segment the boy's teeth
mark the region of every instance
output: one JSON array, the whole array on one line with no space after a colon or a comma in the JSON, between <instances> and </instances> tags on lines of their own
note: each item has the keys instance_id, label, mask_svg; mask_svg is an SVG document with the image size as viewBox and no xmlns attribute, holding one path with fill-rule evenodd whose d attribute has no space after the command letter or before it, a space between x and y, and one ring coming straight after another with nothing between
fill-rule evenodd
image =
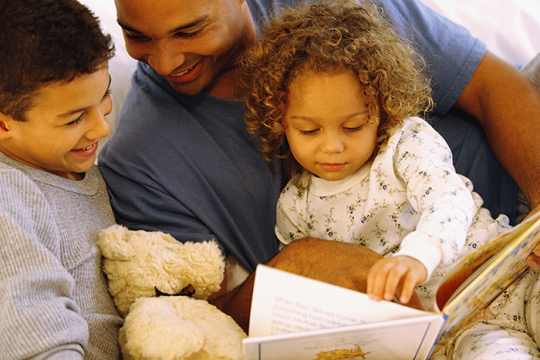
<instances>
[{"instance_id":1,"label":"boy's teeth","mask_svg":"<svg viewBox=\"0 0 540 360\"><path fill-rule=\"evenodd\" d=\"M92 145L89 146L85 148L80 149L82 150L85 151L83 150L88 150L92 148L94 146Z\"/></svg>"}]
</instances>

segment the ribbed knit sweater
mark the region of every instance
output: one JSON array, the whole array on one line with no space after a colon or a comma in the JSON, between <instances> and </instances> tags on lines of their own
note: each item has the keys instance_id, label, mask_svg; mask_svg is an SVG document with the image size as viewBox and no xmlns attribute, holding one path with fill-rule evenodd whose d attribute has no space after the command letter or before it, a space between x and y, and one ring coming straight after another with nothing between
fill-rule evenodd
<instances>
[{"instance_id":1,"label":"ribbed knit sweater","mask_svg":"<svg viewBox=\"0 0 540 360\"><path fill-rule=\"evenodd\" d=\"M96 166L92 167L81 181L70 180L21 164L0 153L0 359L93 359L100 360L119 359L118 331L123 323L107 290L106 280L101 270L101 256L96 244L99 231L113 224L114 219L103 179Z\"/></svg>"}]
</instances>

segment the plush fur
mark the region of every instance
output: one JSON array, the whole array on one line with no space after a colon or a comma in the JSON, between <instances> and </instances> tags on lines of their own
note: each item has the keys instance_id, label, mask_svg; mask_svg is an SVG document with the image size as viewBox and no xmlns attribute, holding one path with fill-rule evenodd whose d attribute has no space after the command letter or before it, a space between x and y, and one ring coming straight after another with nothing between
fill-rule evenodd
<instances>
[{"instance_id":1,"label":"plush fur","mask_svg":"<svg viewBox=\"0 0 540 360\"><path fill-rule=\"evenodd\" d=\"M190 243L180 243L169 235L161 232L131 231L122 226L116 225L101 232L98 244L103 256L103 269L109 281L109 290L121 315L125 317L124 325L120 332L120 344L125 359L134 360L188 360L204 360L208 359L229 360L243 360L242 340L246 335L234 320L206 301L209 295L218 290L223 279L225 263L216 242ZM194 290L193 298L185 296L156 296L160 294L177 295L190 285Z\"/></svg>"}]
</instances>

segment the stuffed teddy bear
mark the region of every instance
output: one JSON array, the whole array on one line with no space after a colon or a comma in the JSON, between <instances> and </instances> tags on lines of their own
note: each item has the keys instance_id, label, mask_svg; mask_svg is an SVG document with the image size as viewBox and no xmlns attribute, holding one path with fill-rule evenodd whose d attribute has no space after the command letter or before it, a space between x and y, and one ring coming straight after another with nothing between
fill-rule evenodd
<instances>
[{"instance_id":1,"label":"stuffed teddy bear","mask_svg":"<svg viewBox=\"0 0 540 360\"><path fill-rule=\"evenodd\" d=\"M182 243L167 234L160 232L131 231L121 225L115 225L102 231L98 242L103 258L103 269L108 279L108 287L120 314L125 318L124 324L120 331L120 345L125 360L145 359L176 360L204 360L208 359L239 360L244 359L242 344L242 340L246 335L233 319L206 301L209 295L220 289L223 278L225 263L216 242Z\"/></svg>"}]
</instances>

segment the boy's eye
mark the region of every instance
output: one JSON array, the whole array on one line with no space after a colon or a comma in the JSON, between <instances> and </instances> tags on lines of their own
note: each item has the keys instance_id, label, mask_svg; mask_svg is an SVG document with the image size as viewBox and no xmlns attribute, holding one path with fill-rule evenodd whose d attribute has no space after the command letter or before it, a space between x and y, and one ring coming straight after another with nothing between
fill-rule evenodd
<instances>
[{"instance_id":1,"label":"boy's eye","mask_svg":"<svg viewBox=\"0 0 540 360\"><path fill-rule=\"evenodd\" d=\"M82 114L76 119L66 124L66 126L69 126L74 125L78 123L82 120L84 113Z\"/></svg>"}]
</instances>

